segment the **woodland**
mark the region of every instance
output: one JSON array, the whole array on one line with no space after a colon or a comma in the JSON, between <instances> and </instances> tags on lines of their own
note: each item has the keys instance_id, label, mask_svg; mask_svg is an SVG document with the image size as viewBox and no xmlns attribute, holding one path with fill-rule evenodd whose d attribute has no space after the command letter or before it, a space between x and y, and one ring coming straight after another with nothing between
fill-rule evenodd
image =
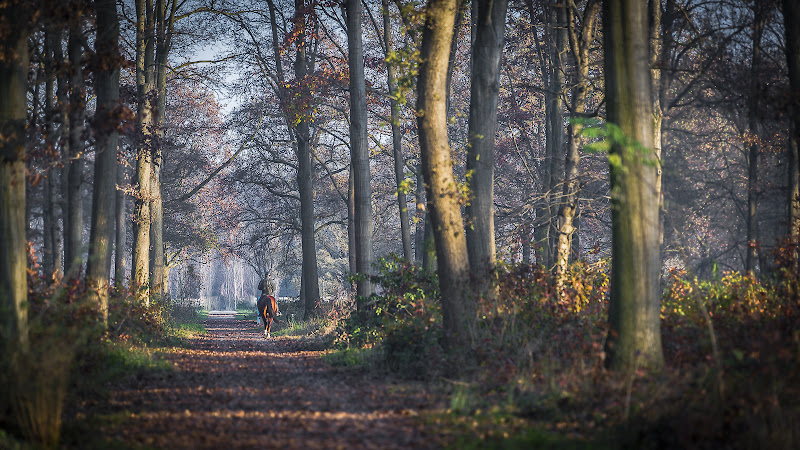
<instances>
[{"instance_id":1,"label":"woodland","mask_svg":"<svg viewBox=\"0 0 800 450\"><path fill-rule=\"evenodd\" d=\"M0 448L754 448L789 449L800 445L800 5L795 0L5 0L0 2L0 424ZM269 340L255 320L259 281L268 278L277 286L279 314ZM235 317L215 318L214 309L235 310Z\"/></svg>"}]
</instances>

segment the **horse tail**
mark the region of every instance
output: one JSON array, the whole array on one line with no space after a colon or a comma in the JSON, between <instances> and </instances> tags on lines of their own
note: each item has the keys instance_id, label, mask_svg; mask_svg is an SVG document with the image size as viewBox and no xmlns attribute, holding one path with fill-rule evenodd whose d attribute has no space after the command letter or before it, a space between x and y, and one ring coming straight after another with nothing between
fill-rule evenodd
<instances>
[{"instance_id":1,"label":"horse tail","mask_svg":"<svg viewBox=\"0 0 800 450\"><path fill-rule=\"evenodd\" d=\"M274 307L275 301L273 297L269 296L267 298L266 310L266 314L267 312L271 318L275 319L276 313Z\"/></svg>"}]
</instances>

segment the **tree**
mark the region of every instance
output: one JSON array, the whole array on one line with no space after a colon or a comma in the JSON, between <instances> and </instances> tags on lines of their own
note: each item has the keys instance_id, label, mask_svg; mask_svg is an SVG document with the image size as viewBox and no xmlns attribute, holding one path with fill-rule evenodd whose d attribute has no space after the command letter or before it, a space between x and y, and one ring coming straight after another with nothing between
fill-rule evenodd
<instances>
[{"instance_id":1,"label":"tree","mask_svg":"<svg viewBox=\"0 0 800 450\"><path fill-rule=\"evenodd\" d=\"M382 0L383 36L384 53L387 60L387 84L390 100L390 118L392 134L392 145L395 177L397 184L397 193L403 250L403 256L409 263L413 260L410 224L405 190L401 185L404 179L404 171L405 163L402 151L402 132L400 128L400 107L399 100L400 92L397 85L395 65L388 60L394 51L393 44L393 35L391 26L388 0Z\"/></svg>"},{"instance_id":2,"label":"tree","mask_svg":"<svg viewBox=\"0 0 800 450\"><path fill-rule=\"evenodd\" d=\"M26 90L29 59L28 40L30 29L31 5L26 1L9 1L0 5L0 80L0 134L0 231L0 307L2 311L2 327L0 331L0 339L11 345L19 344L28 348L26 249L25 185L26 131Z\"/></svg>"},{"instance_id":3,"label":"tree","mask_svg":"<svg viewBox=\"0 0 800 450\"><path fill-rule=\"evenodd\" d=\"M427 196L435 239L440 290L442 294L442 305L445 345L452 358L451 372L456 373L469 359L471 321L474 317L474 302L466 294L469 269L469 263L463 222L460 209L464 199L459 185L454 177L447 132L447 69L457 7L456 0L430 0L427 5L422 41L418 83L417 109L420 149L425 177Z\"/></svg>"},{"instance_id":4,"label":"tree","mask_svg":"<svg viewBox=\"0 0 800 450\"><path fill-rule=\"evenodd\" d=\"M152 13L145 8L151 3L144 0L136 0L136 72L137 94L137 132L140 138L136 152L136 202L134 214L134 240L132 274L132 281L136 286L138 299L148 304L150 300L150 243L151 205L150 201L152 177L152 151L154 144L153 90L152 53L153 40L152 35Z\"/></svg>"},{"instance_id":5,"label":"tree","mask_svg":"<svg viewBox=\"0 0 800 450\"><path fill-rule=\"evenodd\" d=\"M367 122L366 89L364 71L364 56L361 20L362 6L360 0L345 0L346 5L350 91L350 133L351 167L353 174L354 215L356 255L356 268L359 275L357 283L357 296L368 297L374 292L371 277L373 255L372 222L369 152L367 137Z\"/></svg>"},{"instance_id":6,"label":"tree","mask_svg":"<svg viewBox=\"0 0 800 450\"><path fill-rule=\"evenodd\" d=\"M578 195L580 184L579 173L580 153L582 142L582 126L577 120L584 114L589 86L589 49L595 37L595 24L600 5L599 0L589 0L585 6L579 33L576 27L575 12L577 8L574 1L570 0L567 5L567 27L570 45L575 63L575 77L570 97L571 101L570 107L572 119L567 126L568 130L567 137L568 141L565 166L563 192L560 206L558 210L555 267L556 281L560 295L563 290L573 237L577 230L574 224L578 208Z\"/></svg>"},{"instance_id":7,"label":"tree","mask_svg":"<svg viewBox=\"0 0 800 450\"><path fill-rule=\"evenodd\" d=\"M97 29L96 52L100 69L95 75L95 88L97 96L97 106L94 119L96 134L96 149L89 251L87 266L87 284L94 300L98 305L103 323L107 325L109 286L109 279L111 267L111 249L115 236L114 232L117 173L117 161L118 137L115 114L117 110L119 94L119 53L118 46L119 24L117 16L116 0L99 0L95 2Z\"/></svg>"},{"instance_id":8,"label":"tree","mask_svg":"<svg viewBox=\"0 0 800 450\"><path fill-rule=\"evenodd\" d=\"M788 197L789 207L789 234L792 238L792 242L797 242L800 237L800 154L798 150L800 143L800 4L793 0L783 0L784 27L786 38L786 56L788 64L790 91L790 132L788 149L789 157L789 182ZM800 259L795 254L795 260L800 264Z\"/></svg>"},{"instance_id":9,"label":"tree","mask_svg":"<svg viewBox=\"0 0 800 450\"><path fill-rule=\"evenodd\" d=\"M612 138L609 160L610 166L612 205L612 264L608 338L606 342L607 366L616 369L630 369L636 366L658 368L664 364L660 330L659 284L660 254L658 243L658 201L656 187L656 170L658 162L652 154L653 143L648 48L647 4L638 0L605 0L603 6L606 95L609 133Z\"/></svg>"},{"instance_id":10,"label":"tree","mask_svg":"<svg viewBox=\"0 0 800 450\"><path fill-rule=\"evenodd\" d=\"M471 84L467 161L468 184L471 196L470 202L466 208L467 225L466 237L469 261L477 296L494 296L492 277L496 260L494 213L494 188L495 136L497 132L497 115L500 84L500 64L503 52L508 0L477 0L477 15L473 18L475 37L472 47Z\"/></svg>"},{"instance_id":11,"label":"tree","mask_svg":"<svg viewBox=\"0 0 800 450\"><path fill-rule=\"evenodd\" d=\"M83 27L82 1L78 0L76 7L77 13L70 19L68 35L69 81L68 87L69 97L69 104L68 115L69 119L68 138L69 145L67 155L69 159L66 164L67 174L66 203L66 212L64 220L65 236L65 273L74 277L78 277L83 250L82 238L83 232L83 171L85 147L84 131L85 127L86 96L83 77Z\"/></svg>"},{"instance_id":12,"label":"tree","mask_svg":"<svg viewBox=\"0 0 800 450\"><path fill-rule=\"evenodd\" d=\"M758 228L757 208L758 204L758 160L761 146L759 142L759 98L761 94L761 82L759 78L761 59L761 42L767 17L767 11L762 2L753 2L754 18L752 40L750 87L748 107L748 137L750 141L748 155L747 224L747 249L745 267L746 271L754 276L757 262Z\"/></svg>"}]
</instances>

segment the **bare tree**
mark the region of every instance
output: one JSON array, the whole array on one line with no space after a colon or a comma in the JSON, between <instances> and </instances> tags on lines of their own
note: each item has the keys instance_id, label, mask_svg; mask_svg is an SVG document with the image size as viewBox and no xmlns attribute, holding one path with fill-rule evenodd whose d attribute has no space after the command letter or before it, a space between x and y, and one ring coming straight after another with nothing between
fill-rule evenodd
<instances>
[{"instance_id":1,"label":"bare tree","mask_svg":"<svg viewBox=\"0 0 800 450\"><path fill-rule=\"evenodd\" d=\"M494 297L493 278L496 260L494 213L494 186L495 138L497 131L497 110L500 81L500 64L503 52L508 0L477 0L477 15L473 19L475 38L472 46L471 87L467 164L468 184L472 198L466 208L467 223L466 236L469 259L476 295Z\"/></svg>"},{"instance_id":2,"label":"bare tree","mask_svg":"<svg viewBox=\"0 0 800 450\"><path fill-rule=\"evenodd\" d=\"M364 71L364 56L361 21L362 9L361 0L346 0L349 72L350 108L350 133L351 167L353 174L353 188L356 264L356 268L359 275L357 283L357 295L363 297L369 297L374 291L371 278L373 254L372 219L369 153L367 138L367 123L366 90Z\"/></svg>"}]
</instances>

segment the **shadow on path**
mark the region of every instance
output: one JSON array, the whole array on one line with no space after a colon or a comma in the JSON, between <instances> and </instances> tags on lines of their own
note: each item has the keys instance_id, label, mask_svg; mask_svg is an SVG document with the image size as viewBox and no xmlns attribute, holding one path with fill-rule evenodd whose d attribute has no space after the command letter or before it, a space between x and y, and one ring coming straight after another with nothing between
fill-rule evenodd
<instances>
[{"instance_id":1,"label":"shadow on path","mask_svg":"<svg viewBox=\"0 0 800 450\"><path fill-rule=\"evenodd\" d=\"M281 337L265 340L261 330L248 320L218 319L206 321L208 333L193 339L189 348L173 348L164 352L174 369L167 372L147 375L113 389L107 401L86 404L88 414L102 414L116 419L103 422L101 434L123 441L126 445L162 448L326 448L436 448L435 441L426 436L416 416L420 410L433 408L434 400L421 390L403 388L367 375L334 369L320 359L321 352L304 349L302 342L292 338Z\"/></svg>"}]
</instances>

